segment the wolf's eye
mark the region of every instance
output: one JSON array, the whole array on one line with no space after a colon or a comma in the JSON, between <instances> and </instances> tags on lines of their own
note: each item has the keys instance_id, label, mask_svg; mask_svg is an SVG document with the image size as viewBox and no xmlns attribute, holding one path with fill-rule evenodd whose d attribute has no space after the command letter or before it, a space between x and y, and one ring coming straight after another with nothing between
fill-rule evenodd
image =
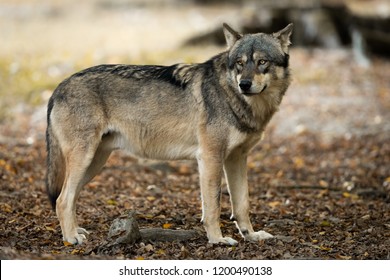
<instances>
[{"instance_id":1,"label":"wolf's eye","mask_svg":"<svg viewBox=\"0 0 390 280\"><path fill-rule=\"evenodd\" d=\"M243 61L239 59L239 60L236 61L236 64L239 66L243 66Z\"/></svg>"},{"instance_id":2,"label":"wolf's eye","mask_svg":"<svg viewBox=\"0 0 390 280\"><path fill-rule=\"evenodd\" d=\"M258 61L258 64L260 65L264 65L268 62L266 60L262 59Z\"/></svg>"}]
</instances>

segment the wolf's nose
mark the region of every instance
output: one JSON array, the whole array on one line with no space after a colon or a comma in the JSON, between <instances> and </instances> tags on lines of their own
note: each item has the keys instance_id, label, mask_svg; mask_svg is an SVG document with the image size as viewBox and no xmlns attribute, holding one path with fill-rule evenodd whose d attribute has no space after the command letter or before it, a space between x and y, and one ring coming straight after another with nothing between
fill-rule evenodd
<instances>
[{"instance_id":1,"label":"wolf's nose","mask_svg":"<svg viewBox=\"0 0 390 280\"><path fill-rule=\"evenodd\" d=\"M242 90L246 91L250 89L252 85L252 84L251 80L241 80L239 84L239 86Z\"/></svg>"}]
</instances>

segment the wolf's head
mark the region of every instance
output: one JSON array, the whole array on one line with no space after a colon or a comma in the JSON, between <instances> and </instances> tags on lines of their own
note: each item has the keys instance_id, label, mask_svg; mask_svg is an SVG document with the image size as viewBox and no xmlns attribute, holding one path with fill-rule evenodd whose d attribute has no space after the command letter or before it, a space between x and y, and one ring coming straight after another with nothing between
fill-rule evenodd
<instances>
[{"instance_id":1,"label":"wolf's head","mask_svg":"<svg viewBox=\"0 0 390 280\"><path fill-rule=\"evenodd\" d=\"M254 34L241 35L226 24L222 25L229 50L228 65L233 83L237 86L239 92L247 96L259 95L277 84L284 81L288 82L289 74L288 66L289 62L288 46L290 45L290 37L293 25L291 23L287 26L278 32L271 34L258 33Z\"/></svg>"}]
</instances>

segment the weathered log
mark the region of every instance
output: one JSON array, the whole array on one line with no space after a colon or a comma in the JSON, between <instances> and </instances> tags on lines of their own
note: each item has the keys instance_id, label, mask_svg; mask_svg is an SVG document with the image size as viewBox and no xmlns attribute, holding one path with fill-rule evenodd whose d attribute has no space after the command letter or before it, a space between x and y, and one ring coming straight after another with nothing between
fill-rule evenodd
<instances>
[{"instance_id":1,"label":"weathered log","mask_svg":"<svg viewBox=\"0 0 390 280\"><path fill-rule=\"evenodd\" d=\"M108 239L114 244L133 244L141 239L140 231L139 230L138 223L135 217L135 211L131 211L126 218L119 218L115 219L111 225L108 236Z\"/></svg>"},{"instance_id":2,"label":"weathered log","mask_svg":"<svg viewBox=\"0 0 390 280\"><path fill-rule=\"evenodd\" d=\"M140 241L155 241L162 242L185 241L194 238L200 235L197 231L193 230L174 230L157 228L139 229L138 223L136 219L135 211L130 211L126 218L118 218L114 220L111 226L109 231L108 238L109 244L113 245L120 244L133 244Z\"/></svg>"},{"instance_id":3,"label":"weathered log","mask_svg":"<svg viewBox=\"0 0 390 280\"><path fill-rule=\"evenodd\" d=\"M151 228L147 229L141 229L140 231L142 239L142 241L152 241L165 242L182 241L186 241L199 236L199 233L195 230L175 230L156 228Z\"/></svg>"}]
</instances>

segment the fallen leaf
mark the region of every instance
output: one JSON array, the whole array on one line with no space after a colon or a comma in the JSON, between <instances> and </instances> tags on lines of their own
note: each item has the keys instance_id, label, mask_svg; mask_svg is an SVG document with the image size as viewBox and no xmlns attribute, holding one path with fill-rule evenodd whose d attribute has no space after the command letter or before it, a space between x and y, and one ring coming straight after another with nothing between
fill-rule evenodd
<instances>
[{"instance_id":1,"label":"fallen leaf","mask_svg":"<svg viewBox=\"0 0 390 280\"><path fill-rule=\"evenodd\" d=\"M133 204L128 201L126 201L123 203L123 207L127 210L129 210L133 208Z\"/></svg>"},{"instance_id":2,"label":"fallen leaf","mask_svg":"<svg viewBox=\"0 0 390 280\"><path fill-rule=\"evenodd\" d=\"M321 198L328 194L330 192L326 189L324 190L322 190L318 193L317 198Z\"/></svg>"},{"instance_id":3,"label":"fallen leaf","mask_svg":"<svg viewBox=\"0 0 390 280\"><path fill-rule=\"evenodd\" d=\"M82 249L75 249L73 250L72 251L70 254L72 255L76 255L81 254L85 251Z\"/></svg>"},{"instance_id":4,"label":"fallen leaf","mask_svg":"<svg viewBox=\"0 0 390 280\"><path fill-rule=\"evenodd\" d=\"M56 230L54 228L49 226L45 226L45 228L47 231L56 232Z\"/></svg>"},{"instance_id":5,"label":"fallen leaf","mask_svg":"<svg viewBox=\"0 0 390 280\"><path fill-rule=\"evenodd\" d=\"M174 225L170 223L165 223L164 225L163 223L163 228L165 229L169 229Z\"/></svg>"},{"instance_id":6,"label":"fallen leaf","mask_svg":"<svg viewBox=\"0 0 390 280\"><path fill-rule=\"evenodd\" d=\"M320 249L324 251L330 251L333 249L322 245L318 247L320 248Z\"/></svg>"},{"instance_id":7,"label":"fallen leaf","mask_svg":"<svg viewBox=\"0 0 390 280\"><path fill-rule=\"evenodd\" d=\"M161 249L159 249L159 251L158 249L156 253L159 255L165 255L165 250Z\"/></svg>"},{"instance_id":8,"label":"fallen leaf","mask_svg":"<svg viewBox=\"0 0 390 280\"><path fill-rule=\"evenodd\" d=\"M343 196L346 198L351 198L353 200L358 200L359 198L360 197L356 194L354 194L347 192L343 192Z\"/></svg>"},{"instance_id":9,"label":"fallen leaf","mask_svg":"<svg viewBox=\"0 0 390 280\"><path fill-rule=\"evenodd\" d=\"M2 203L0 206L1 211L8 213L12 213L12 208L9 204L5 203Z\"/></svg>"},{"instance_id":10,"label":"fallen leaf","mask_svg":"<svg viewBox=\"0 0 390 280\"><path fill-rule=\"evenodd\" d=\"M345 260L349 260L353 258L350 256L340 255L335 256L339 259Z\"/></svg>"},{"instance_id":11,"label":"fallen leaf","mask_svg":"<svg viewBox=\"0 0 390 280\"><path fill-rule=\"evenodd\" d=\"M191 168L187 165L181 165L178 170L178 173L183 175L187 175L192 173L192 172Z\"/></svg>"},{"instance_id":12,"label":"fallen leaf","mask_svg":"<svg viewBox=\"0 0 390 280\"><path fill-rule=\"evenodd\" d=\"M154 249L153 245L149 244L145 246L145 250L148 252L155 250Z\"/></svg>"},{"instance_id":13,"label":"fallen leaf","mask_svg":"<svg viewBox=\"0 0 390 280\"><path fill-rule=\"evenodd\" d=\"M269 202L268 205L269 206L272 208L274 208L280 205L282 203L279 201L272 201L274 202Z\"/></svg>"},{"instance_id":14,"label":"fallen leaf","mask_svg":"<svg viewBox=\"0 0 390 280\"><path fill-rule=\"evenodd\" d=\"M300 169L304 167L305 163L304 159L301 157L294 157L293 160L293 162L296 168Z\"/></svg>"},{"instance_id":15,"label":"fallen leaf","mask_svg":"<svg viewBox=\"0 0 390 280\"><path fill-rule=\"evenodd\" d=\"M323 220L320 224L320 226L327 227L331 226L331 223L329 221L325 220Z\"/></svg>"},{"instance_id":16,"label":"fallen leaf","mask_svg":"<svg viewBox=\"0 0 390 280\"><path fill-rule=\"evenodd\" d=\"M327 187L325 188L329 187L329 183L324 180L320 180L319 183L320 186L323 187Z\"/></svg>"},{"instance_id":17,"label":"fallen leaf","mask_svg":"<svg viewBox=\"0 0 390 280\"><path fill-rule=\"evenodd\" d=\"M256 163L252 161L250 162L248 162L247 166L249 169L253 169L256 168Z\"/></svg>"},{"instance_id":18,"label":"fallen leaf","mask_svg":"<svg viewBox=\"0 0 390 280\"><path fill-rule=\"evenodd\" d=\"M73 244L69 242L65 241L63 241L64 246L73 246Z\"/></svg>"},{"instance_id":19,"label":"fallen leaf","mask_svg":"<svg viewBox=\"0 0 390 280\"><path fill-rule=\"evenodd\" d=\"M110 199L105 202L109 205L116 206L118 204L117 201Z\"/></svg>"}]
</instances>

